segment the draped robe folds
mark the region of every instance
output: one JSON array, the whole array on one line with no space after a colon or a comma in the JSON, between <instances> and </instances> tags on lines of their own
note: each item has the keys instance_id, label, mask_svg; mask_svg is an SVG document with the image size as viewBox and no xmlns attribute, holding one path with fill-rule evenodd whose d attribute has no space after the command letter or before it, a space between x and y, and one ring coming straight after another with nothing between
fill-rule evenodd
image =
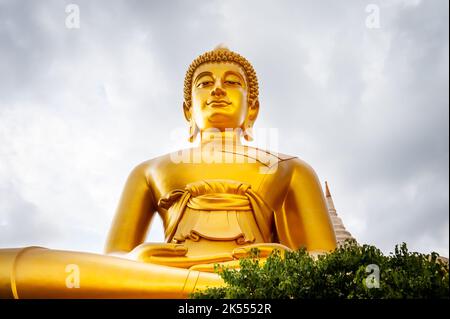
<instances>
[{"instance_id":1,"label":"draped robe folds","mask_svg":"<svg viewBox=\"0 0 450 319\"><path fill-rule=\"evenodd\" d=\"M270 242L271 236L270 228L273 221L273 210L251 188L250 184L228 180L204 180L186 185L184 189L177 189L170 192L159 201L159 206L169 210L169 223L165 232L166 242L182 242L188 238L197 242L201 237L211 240L235 240L239 244L246 244L258 242Z\"/></svg>"}]
</instances>

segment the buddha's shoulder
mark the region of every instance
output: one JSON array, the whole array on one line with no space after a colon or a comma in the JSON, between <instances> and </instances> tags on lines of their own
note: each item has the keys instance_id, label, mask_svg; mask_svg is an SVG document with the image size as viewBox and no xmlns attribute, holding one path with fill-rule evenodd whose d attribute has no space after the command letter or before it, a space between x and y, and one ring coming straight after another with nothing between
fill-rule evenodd
<instances>
[{"instance_id":1,"label":"buddha's shoulder","mask_svg":"<svg viewBox=\"0 0 450 319\"><path fill-rule=\"evenodd\" d=\"M298 156L296 155L292 155L266 150L258 149L259 152L264 152L270 156L273 157L277 158L277 163L279 164L281 163L288 168L301 171L302 170L312 170L312 167L305 161Z\"/></svg>"},{"instance_id":2,"label":"buddha's shoulder","mask_svg":"<svg viewBox=\"0 0 450 319\"><path fill-rule=\"evenodd\" d=\"M299 157L295 157L283 162L284 168L290 177L291 180L316 181L319 179L315 171L311 165Z\"/></svg>"},{"instance_id":3,"label":"buddha's shoulder","mask_svg":"<svg viewBox=\"0 0 450 319\"><path fill-rule=\"evenodd\" d=\"M280 169L280 173L283 174L293 175L305 177L315 177L316 173L312 166L300 157L296 155L292 155L263 150L272 156L277 158L277 161L273 162L272 160L272 166L275 166L276 170Z\"/></svg>"},{"instance_id":4,"label":"buddha's shoulder","mask_svg":"<svg viewBox=\"0 0 450 319\"><path fill-rule=\"evenodd\" d=\"M285 161L292 160L297 158L297 156L290 155L277 152L274 151L261 149L257 148L253 148L257 153L258 154L266 154L266 155L277 159L279 163L280 162Z\"/></svg>"},{"instance_id":5,"label":"buddha's shoulder","mask_svg":"<svg viewBox=\"0 0 450 319\"><path fill-rule=\"evenodd\" d=\"M134 167L133 172L139 175L143 175L148 176L155 172L163 172L168 169L173 169L173 165L183 163L187 161L181 157L180 152L175 152L169 153L152 158L144 161L138 164Z\"/></svg>"},{"instance_id":6,"label":"buddha's shoulder","mask_svg":"<svg viewBox=\"0 0 450 319\"><path fill-rule=\"evenodd\" d=\"M149 159L142 162L141 162L134 167L133 172L135 172L139 174L149 175L152 171L160 169L161 167L171 163L171 154L169 153L170 154L166 154Z\"/></svg>"}]
</instances>

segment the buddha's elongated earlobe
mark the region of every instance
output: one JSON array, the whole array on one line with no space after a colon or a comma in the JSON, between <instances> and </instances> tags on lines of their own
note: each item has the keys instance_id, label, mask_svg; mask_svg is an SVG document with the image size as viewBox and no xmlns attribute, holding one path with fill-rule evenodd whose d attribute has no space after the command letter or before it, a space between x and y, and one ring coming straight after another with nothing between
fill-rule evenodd
<instances>
[{"instance_id":1,"label":"buddha's elongated earlobe","mask_svg":"<svg viewBox=\"0 0 450 319\"><path fill-rule=\"evenodd\" d=\"M257 100L249 101L250 106L248 110L248 114L242 126L243 133L244 137L244 139L248 141L252 141L253 139L253 125L257 117L259 110L259 101L256 99Z\"/></svg>"},{"instance_id":2,"label":"buddha's elongated earlobe","mask_svg":"<svg viewBox=\"0 0 450 319\"><path fill-rule=\"evenodd\" d=\"M196 137L197 136L199 131L198 127L192 117L191 120L189 122L189 142L193 143L195 141Z\"/></svg>"},{"instance_id":3,"label":"buddha's elongated earlobe","mask_svg":"<svg viewBox=\"0 0 450 319\"><path fill-rule=\"evenodd\" d=\"M251 142L249 141L253 141L253 125L246 122L248 121L246 120L242 128L243 135L245 140Z\"/></svg>"},{"instance_id":4,"label":"buddha's elongated earlobe","mask_svg":"<svg viewBox=\"0 0 450 319\"><path fill-rule=\"evenodd\" d=\"M184 102L183 105L183 109L184 115L186 119L189 123L189 142L194 142L196 137L197 136L199 131L198 127L195 122L195 121L192 116L191 111L191 109L188 103Z\"/></svg>"}]
</instances>

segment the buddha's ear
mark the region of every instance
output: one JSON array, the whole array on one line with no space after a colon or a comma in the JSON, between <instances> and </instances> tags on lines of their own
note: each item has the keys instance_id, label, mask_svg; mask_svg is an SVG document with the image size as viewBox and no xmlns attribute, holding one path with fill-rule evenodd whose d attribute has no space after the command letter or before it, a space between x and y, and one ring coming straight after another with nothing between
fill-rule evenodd
<instances>
[{"instance_id":1,"label":"buddha's ear","mask_svg":"<svg viewBox=\"0 0 450 319\"><path fill-rule=\"evenodd\" d=\"M183 109L184 115L185 117L188 122L190 121L192 116L190 106L189 108L187 104L184 100L183 105Z\"/></svg>"},{"instance_id":2,"label":"buddha's ear","mask_svg":"<svg viewBox=\"0 0 450 319\"><path fill-rule=\"evenodd\" d=\"M260 100L256 99L252 101L251 105L249 105L248 114L247 116L248 118L249 123L253 124L257 117L259 112L259 101Z\"/></svg>"},{"instance_id":3,"label":"buddha's ear","mask_svg":"<svg viewBox=\"0 0 450 319\"><path fill-rule=\"evenodd\" d=\"M252 131L253 125L258 115L259 109L259 101L256 99L250 103L248 109L248 113L243 125L242 130L243 128L244 136L245 140L249 141L249 142L253 140L253 135Z\"/></svg>"}]
</instances>

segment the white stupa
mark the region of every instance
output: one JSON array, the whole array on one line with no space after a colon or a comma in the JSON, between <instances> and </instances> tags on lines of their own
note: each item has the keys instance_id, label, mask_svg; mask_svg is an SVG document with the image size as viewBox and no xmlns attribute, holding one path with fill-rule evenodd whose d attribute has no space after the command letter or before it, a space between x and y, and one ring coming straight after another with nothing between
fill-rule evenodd
<instances>
[{"instance_id":1,"label":"white stupa","mask_svg":"<svg viewBox=\"0 0 450 319\"><path fill-rule=\"evenodd\" d=\"M347 231L342 221L342 220L337 214L332 197L330 192L329 187L327 182L325 182L326 196L326 200L330 216L334 229L338 246L342 245L345 241L345 240L350 239L355 240L355 239L351 234L349 231Z\"/></svg>"}]
</instances>

